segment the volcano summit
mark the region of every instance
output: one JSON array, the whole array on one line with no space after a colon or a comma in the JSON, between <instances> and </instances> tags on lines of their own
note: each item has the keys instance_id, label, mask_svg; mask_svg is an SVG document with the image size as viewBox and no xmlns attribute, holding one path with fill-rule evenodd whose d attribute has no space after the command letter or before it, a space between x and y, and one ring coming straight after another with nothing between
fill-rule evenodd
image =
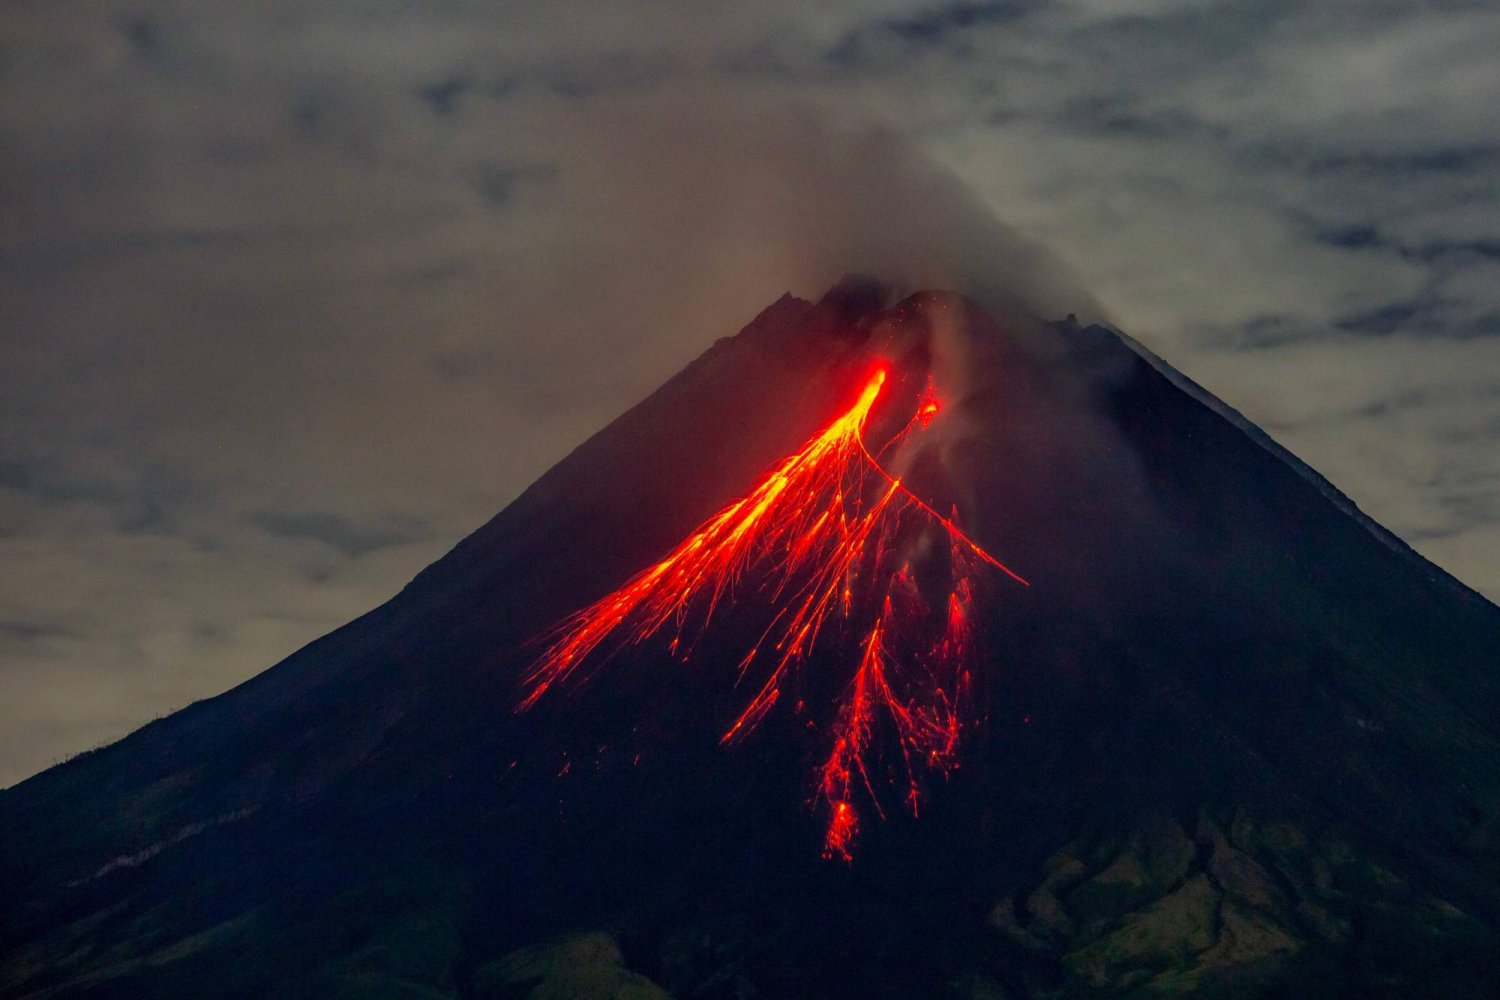
<instances>
[{"instance_id":1,"label":"volcano summit","mask_svg":"<svg viewBox=\"0 0 1500 1000\"><path fill-rule=\"evenodd\" d=\"M924 291L894 303L875 282L848 278L817 303L785 296L579 448L389 602L246 683L0 793L0 996L205 996L951 998L1361 996L1490 997L1500 992L1500 610L1425 561L1259 430L1116 330L1074 323L1000 323L960 294Z\"/></svg>"}]
</instances>

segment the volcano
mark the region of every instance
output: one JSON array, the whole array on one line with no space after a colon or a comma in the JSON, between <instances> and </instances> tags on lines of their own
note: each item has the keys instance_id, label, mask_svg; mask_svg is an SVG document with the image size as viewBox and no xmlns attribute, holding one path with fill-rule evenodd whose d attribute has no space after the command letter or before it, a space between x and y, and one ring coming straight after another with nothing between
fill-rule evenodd
<instances>
[{"instance_id":1,"label":"volcano","mask_svg":"<svg viewBox=\"0 0 1500 1000\"><path fill-rule=\"evenodd\" d=\"M847 278L816 303L786 295L591 439L387 603L245 683L0 793L0 996L634 998L1494 997L1500 983L1500 610L1427 562L1245 419L1111 327L997 320L959 293L924 291L895 302L878 282Z\"/></svg>"}]
</instances>

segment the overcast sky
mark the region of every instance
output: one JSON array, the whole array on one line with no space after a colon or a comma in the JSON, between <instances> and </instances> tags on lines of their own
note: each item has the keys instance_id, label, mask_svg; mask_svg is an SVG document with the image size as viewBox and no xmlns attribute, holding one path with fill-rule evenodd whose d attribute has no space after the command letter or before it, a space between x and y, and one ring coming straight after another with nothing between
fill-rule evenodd
<instances>
[{"instance_id":1,"label":"overcast sky","mask_svg":"<svg viewBox=\"0 0 1500 1000\"><path fill-rule=\"evenodd\" d=\"M833 133L880 125L968 185L976 207L1046 245L1076 278L1077 295L1269 431L1422 552L1494 600L1500 586L1500 9L1480 3L1084 2L933 3L388 0L132 2L12 0L0 22L0 750L0 786L244 679L386 598L594 430L787 289L815 297L849 242L868 247L874 219L910 218L923 193ZM702 98L685 116L650 108L684 92ZM1041 281L997 259L1002 280Z\"/></svg>"}]
</instances>

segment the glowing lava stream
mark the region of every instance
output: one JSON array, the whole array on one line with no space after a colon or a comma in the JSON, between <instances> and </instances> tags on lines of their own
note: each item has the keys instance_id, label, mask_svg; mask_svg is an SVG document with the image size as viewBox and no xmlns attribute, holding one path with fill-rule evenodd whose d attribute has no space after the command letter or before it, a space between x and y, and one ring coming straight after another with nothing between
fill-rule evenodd
<instances>
[{"instance_id":1,"label":"glowing lava stream","mask_svg":"<svg viewBox=\"0 0 1500 1000\"><path fill-rule=\"evenodd\" d=\"M722 737L725 743L749 734L777 702L789 676L806 660L832 612L863 636L856 671L832 729L835 742L818 776L818 794L830 808L824 855L848 860L859 825L853 797L863 787L882 816L869 759L876 720L883 715L893 726L902 757L906 805L916 814L919 796L916 762L945 773L956 765L960 702L968 685L974 593L971 578L980 564L996 568L1024 586L1027 582L980 547L956 525L956 514L945 518L884 469L863 442L862 431L887 377L883 368L876 371L850 409L766 475L751 493L715 514L660 561L563 622L525 680L530 688L519 709L528 710L552 687L570 678L614 635L614 648L643 641L675 622L670 651L677 654L690 611L706 630L718 605L753 567L763 574L756 581L777 607L769 625L738 665L741 679L764 654L771 666L760 689ZM941 530L948 540L948 591L943 616L932 615L897 542L910 514L922 520L921 531ZM939 406L930 393L888 449L931 420ZM867 632L856 623L872 615Z\"/></svg>"}]
</instances>

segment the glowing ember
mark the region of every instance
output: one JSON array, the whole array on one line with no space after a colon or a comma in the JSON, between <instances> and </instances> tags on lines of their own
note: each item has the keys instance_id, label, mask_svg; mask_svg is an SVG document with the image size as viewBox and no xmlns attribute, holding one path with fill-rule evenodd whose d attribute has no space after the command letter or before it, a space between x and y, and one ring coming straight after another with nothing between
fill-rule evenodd
<instances>
[{"instance_id":1,"label":"glowing ember","mask_svg":"<svg viewBox=\"0 0 1500 1000\"><path fill-rule=\"evenodd\" d=\"M777 703L788 679L807 659L831 615L841 622L840 634L862 634L858 664L832 729L833 746L819 773L818 794L830 808L824 855L848 860L860 823L853 799L861 787L883 817L870 763L877 724L886 719L901 750L906 804L915 815L919 803L918 765L945 773L955 767L960 728L959 706L968 685L968 664L972 658L973 574L980 565L991 565L1024 585L1025 581L972 541L958 526L956 512L945 518L884 469L862 440L868 417L888 377L884 367L874 373L851 408L765 476L751 493L715 514L660 561L563 622L529 675L522 710L532 707L549 689L575 675L609 641L609 650L640 642L673 625L669 650L677 655L690 617L706 630L722 600L750 574L775 607L771 622L738 664L741 679L762 663L766 679L723 736L725 743L747 736ZM947 606L937 615L928 607L906 557L918 539L936 531L947 537ZM927 427L941 407L929 386L908 423L880 452L900 446L913 431Z\"/></svg>"}]
</instances>

